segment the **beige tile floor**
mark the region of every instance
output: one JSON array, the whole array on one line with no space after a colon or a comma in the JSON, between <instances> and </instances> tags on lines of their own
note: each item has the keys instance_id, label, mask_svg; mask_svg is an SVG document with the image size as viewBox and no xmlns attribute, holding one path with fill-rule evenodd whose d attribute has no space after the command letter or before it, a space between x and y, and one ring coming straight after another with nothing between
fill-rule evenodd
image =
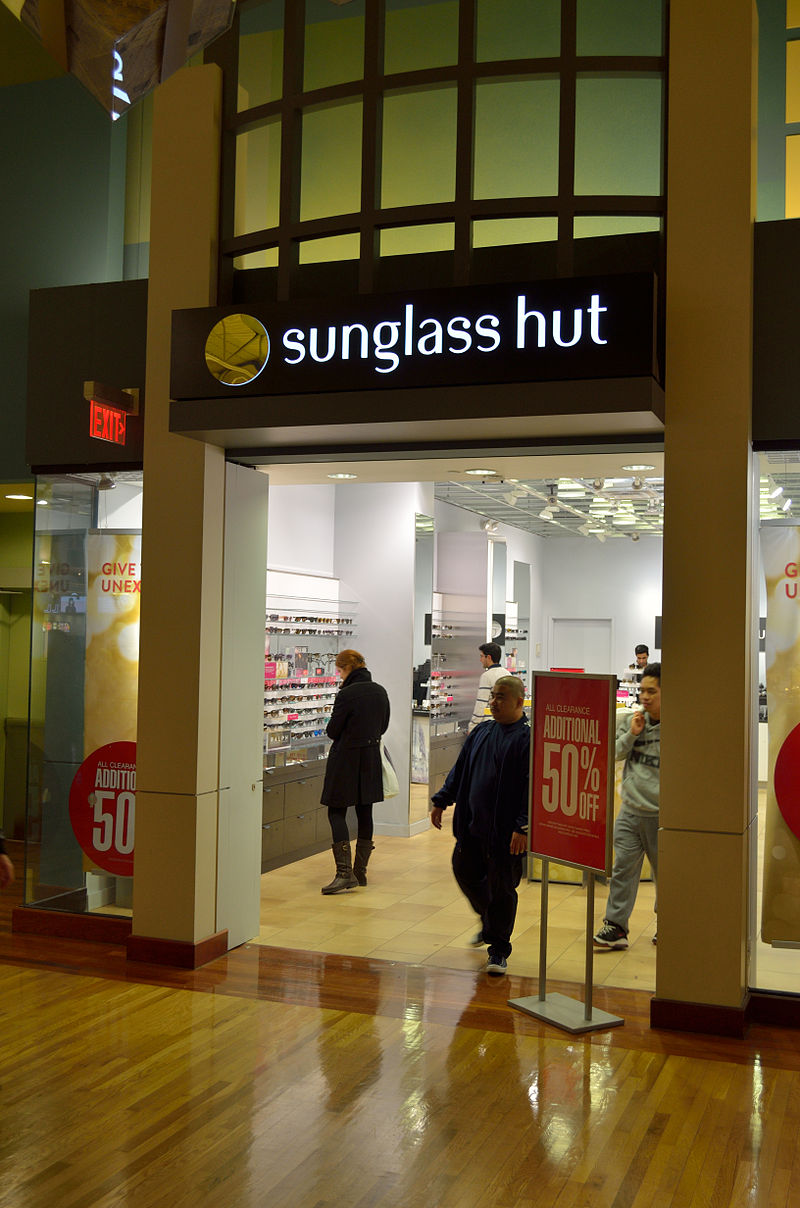
<instances>
[{"instance_id":1,"label":"beige tile floor","mask_svg":"<svg viewBox=\"0 0 800 1208\"><path fill-rule=\"evenodd\" d=\"M376 837L376 849L369 864L369 887L323 898L319 889L331 879L334 865L329 851L262 875L260 944L459 969L480 969L486 962L485 948L475 949L468 944L476 929L476 918L454 881L450 865L453 838L449 829L438 832L431 829L410 838ZM655 990L655 949L651 942L655 927L653 883L642 882L630 926L630 948L623 952L595 952L593 984ZM582 984L585 977L585 938L586 892L582 886L550 884L547 977ZM538 976L540 933L540 884L523 880L509 971L526 976ZM607 890L597 885L595 922L601 921Z\"/></svg>"}]
</instances>

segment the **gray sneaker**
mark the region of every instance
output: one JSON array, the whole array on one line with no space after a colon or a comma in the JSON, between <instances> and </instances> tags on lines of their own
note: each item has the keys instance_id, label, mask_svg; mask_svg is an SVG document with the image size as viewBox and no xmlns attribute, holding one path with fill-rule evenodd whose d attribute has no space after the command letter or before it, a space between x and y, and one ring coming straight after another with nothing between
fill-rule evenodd
<instances>
[{"instance_id":1,"label":"gray sneaker","mask_svg":"<svg viewBox=\"0 0 800 1208\"><path fill-rule=\"evenodd\" d=\"M629 945L627 933L618 925L605 920L603 925L593 937L593 942L597 945L608 949L619 950L627 949Z\"/></svg>"}]
</instances>

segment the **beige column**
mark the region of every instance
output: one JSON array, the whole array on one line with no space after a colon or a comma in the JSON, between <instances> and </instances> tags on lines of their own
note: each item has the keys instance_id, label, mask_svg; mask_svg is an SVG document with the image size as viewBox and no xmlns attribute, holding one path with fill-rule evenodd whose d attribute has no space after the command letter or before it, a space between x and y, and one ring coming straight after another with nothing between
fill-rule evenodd
<instances>
[{"instance_id":1,"label":"beige column","mask_svg":"<svg viewBox=\"0 0 800 1208\"><path fill-rule=\"evenodd\" d=\"M190 950L215 933L224 493L224 458L221 450L169 433L169 379L171 311L177 308L209 306L216 302L221 73L212 65L182 69L157 89L154 103L142 553L143 572L137 758L137 804L132 953L169 959L169 941Z\"/></svg>"},{"instance_id":2,"label":"beige column","mask_svg":"<svg viewBox=\"0 0 800 1208\"><path fill-rule=\"evenodd\" d=\"M665 514L664 549L661 812L658 900L659 912L655 1022L736 1024L746 991L748 850L755 803L751 788L753 749L752 683L753 499L750 453L752 277L752 225L754 213L755 5L746 0L672 0L670 16L669 141L668 163Z\"/></svg>"}]
</instances>

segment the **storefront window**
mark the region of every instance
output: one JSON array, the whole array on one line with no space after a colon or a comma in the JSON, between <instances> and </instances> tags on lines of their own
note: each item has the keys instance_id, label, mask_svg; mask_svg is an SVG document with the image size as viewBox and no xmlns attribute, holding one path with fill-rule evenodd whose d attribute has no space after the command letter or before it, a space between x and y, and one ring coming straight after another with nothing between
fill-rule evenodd
<instances>
[{"instance_id":1,"label":"storefront window","mask_svg":"<svg viewBox=\"0 0 800 1208\"><path fill-rule=\"evenodd\" d=\"M561 0L477 0L476 18L477 28L477 43L476 58L480 61L551 57L559 56L561 36Z\"/></svg>"},{"instance_id":2,"label":"storefront window","mask_svg":"<svg viewBox=\"0 0 800 1208\"><path fill-rule=\"evenodd\" d=\"M384 256L453 250L455 231L453 224L446 223L386 229L380 232L380 254Z\"/></svg>"},{"instance_id":3,"label":"storefront window","mask_svg":"<svg viewBox=\"0 0 800 1208\"><path fill-rule=\"evenodd\" d=\"M476 198L535 196L552 196L558 193L559 104L560 87L558 79L550 76L533 79L479 83L476 88L475 109L475 160L473 193Z\"/></svg>"},{"instance_id":4,"label":"storefront window","mask_svg":"<svg viewBox=\"0 0 800 1208\"><path fill-rule=\"evenodd\" d=\"M473 222L473 247L477 248L554 241L558 233L558 220L554 217L482 220Z\"/></svg>"},{"instance_id":5,"label":"storefront window","mask_svg":"<svg viewBox=\"0 0 800 1208\"><path fill-rule=\"evenodd\" d=\"M141 509L141 474L94 474L75 476L46 476L38 478L36 496L25 876L25 904L77 912L129 910L135 831L135 754L139 632Z\"/></svg>"},{"instance_id":6,"label":"storefront window","mask_svg":"<svg viewBox=\"0 0 800 1208\"><path fill-rule=\"evenodd\" d=\"M266 2L242 11L240 19L238 94L238 110L243 111L279 99L283 89L283 44L284 0L266 0Z\"/></svg>"},{"instance_id":7,"label":"storefront window","mask_svg":"<svg viewBox=\"0 0 800 1208\"><path fill-rule=\"evenodd\" d=\"M234 230L237 235L256 230L263 230L277 226L279 218L281 128L279 122L275 120L239 135L236 142L236 205Z\"/></svg>"},{"instance_id":8,"label":"storefront window","mask_svg":"<svg viewBox=\"0 0 800 1208\"><path fill-rule=\"evenodd\" d=\"M361 140L362 106L360 101L339 106L308 111L303 115L302 164L300 218L304 220L360 211L361 202Z\"/></svg>"},{"instance_id":9,"label":"storefront window","mask_svg":"<svg viewBox=\"0 0 800 1208\"><path fill-rule=\"evenodd\" d=\"M758 835L751 896L753 907L750 982L755 989L797 992L800 981L800 830L796 770L800 764L800 609L797 605L800 557L800 453L761 453L760 458L760 551L761 571L758 629Z\"/></svg>"},{"instance_id":10,"label":"storefront window","mask_svg":"<svg viewBox=\"0 0 800 1208\"><path fill-rule=\"evenodd\" d=\"M456 63L458 55L458 3L453 0L442 2L418 2L411 6L404 0L386 0L385 50L384 69L386 74L446 66Z\"/></svg>"},{"instance_id":11,"label":"storefront window","mask_svg":"<svg viewBox=\"0 0 800 1208\"><path fill-rule=\"evenodd\" d=\"M304 74L303 84L305 92L359 79L363 77L365 0L352 0L345 8L332 5L325 0L311 1L306 7Z\"/></svg>"},{"instance_id":12,"label":"storefront window","mask_svg":"<svg viewBox=\"0 0 800 1208\"><path fill-rule=\"evenodd\" d=\"M456 88L445 88L422 92L404 92L387 95L384 105L381 205L385 207L413 205L454 200L455 193L456 131Z\"/></svg>"},{"instance_id":13,"label":"storefront window","mask_svg":"<svg viewBox=\"0 0 800 1208\"><path fill-rule=\"evenodd\" d=\"M575 162L575 194L580 195L658 195L661 190L661 168L662 82L659 76L626 76L616 75L578 76L576 98Z\"/></svg>"},{"instance_id":14,"label":"storefront window","mask_svg":"<svg viewBox=\"0 0 800 1208\"><path fill-rule=\"evenodd\" d=\"M657 56L663 54L663 0L577 0L577 54L582 55L620 55Z\"/></svg>"}]
</instances>

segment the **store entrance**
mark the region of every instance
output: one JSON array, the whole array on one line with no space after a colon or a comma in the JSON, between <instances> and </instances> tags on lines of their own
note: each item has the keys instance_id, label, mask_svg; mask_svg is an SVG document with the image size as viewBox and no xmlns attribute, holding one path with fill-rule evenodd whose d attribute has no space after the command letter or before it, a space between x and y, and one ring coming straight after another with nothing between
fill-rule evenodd
<instances>
[{"instance_id":1,"label":"store entrance","mask_svg":"<svg viewBox=\"0 0 800 1208\"><path fill-rule=\"evenodd\" d=\"M452 881L450 838L428 827L429 800L456 758L475 707L481 643L497 641L502 666L527 681L532 670L566 665L615 674L624 682L637 644L646 643L656 659L656 631L661 612L662 453L627 449L615 452L515 457L477 455L439 460L263 464L270 477L265 681L265 771L261 943L476 969L483 957L469 948L475 918ZM367 888L326 898L319 891L332 875L330 826L320 796L327 742L324 728L337 685L331 673L337 650L347 645L361 651L374 678L387 688L393 713L385 741L400 780L401 794L374 807L375 843ZM612 984L655 984L653 886L648 881L640 891L624 966L616 953L597 973ZM553 889L562 966L551 975L579 981L583 948L583 888L574 872ZM538 952L538 886L523 886L515 942L515 971L535 973Z\"/></svg>"}]
</instances>

